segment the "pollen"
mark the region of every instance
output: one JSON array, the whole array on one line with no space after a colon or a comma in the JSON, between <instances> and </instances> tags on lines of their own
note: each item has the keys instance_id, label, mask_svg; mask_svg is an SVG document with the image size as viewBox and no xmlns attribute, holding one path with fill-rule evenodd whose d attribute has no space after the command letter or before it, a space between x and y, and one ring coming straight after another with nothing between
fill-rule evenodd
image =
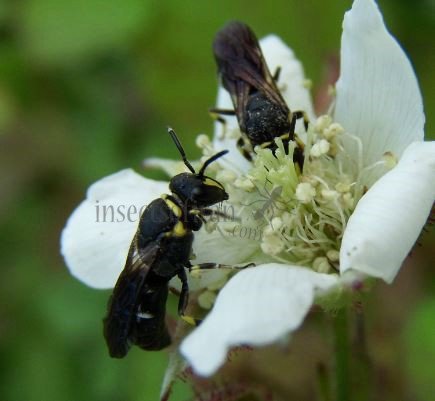
<instances>
[{"instance_id":1,"label":"pollen","mask_svg":"<svg viewBox=\"0 0 435 401\"><path fill-rule=\"evenodd\" d=\"M329 128L332 122L332 118L328 115L323 115L319 117L318 117L316 121L314 126L314 130L318 132L322 132L324 129Z\"/></svg>"},{"instance_id":2,"label":"pollen","mask_svg":"<svg viewBox=\"0 0 435 401\"><path fill-rule=\"evenodd\" d=\"M333 201L337 199L340 195L337 191L328 189L325 189L321 190L321 195L324 200L329 201Z\"/></svg>"},{"instance_id":3,"label":"pollen","mask_svg":"<svg viewBox=\"0 0 435 401\"><path fill-rule=\"evenodd\" d=\"M313 269L319 273L329 273L331 269L331 266L328 261L327 257L318 257L315 259L314 260L312 265Z\"/></svg>"},{"instance_id":4,"label":"pollen","mask_svg":"<svg viewBox=\"0 0 435 401\"><path fill-rule=\"evenodd\" d=\"M340 124L336 123L332 123L331 125L323 130L323 134L324 136L327 140L331 140L332 139L338 135L342 134L344 131L343 127Z\"/></svg>"},{"instance_id":5,"label":"pollen","mask_svg":"<svg viewBox=\"0 0 435 401\"><path fill-rule=\"evenodd\" d=\"M196 140L196 144L199 148L203 149L209 147L211 144L211 142L208 136L204 134L201 134L197 136Z\"/></svg>"},{"instance_id":6,"label":"pollen","mask_svg":"<svg viewBox=\"0 0 435 401\"><path fill-rule=\"evenodd\" d=\"M321 139L321 140L315 143L312 147L310 151L310 155L313 157L320 157L320 156L328 153L330 149L330 143L325 139Z\"/></svg>"},{"instance_id":7,"label":"pollen","mask_svg":"<svg viewBox=\"0 0 435 401\"><path fill-rule=\"evenodd\" d=\"M383 160L388 168L390 169L396 166L398 162L398 160L396 156L391 152L385 152L383 156Z\"/></svg>"},{"instance_id":8,"label":"pollen","mask_svg":"<svg viewBox=\"0 0 435 401\"><path fill-rule=\"evenodd\" d=\"M266 254L273 255L277 255L281 253L284 249L285 246L279 235L277 231L272 231L268 230L263 233L263 240L261 244L261 248Z\"/></svg>"},{"instance_id":9,"label":"pollen","mask_svg":"<svg viewBox=\"0 0 435 401\"><path fill-rule=\"evenodd\" d=\"M316 191L314 187L309 183L301 183L297 185L295 196L296 194L296 199L300 201L302 203L307 203L311 202L314 198L316 194Z\"/></svg>"}]
</instances>

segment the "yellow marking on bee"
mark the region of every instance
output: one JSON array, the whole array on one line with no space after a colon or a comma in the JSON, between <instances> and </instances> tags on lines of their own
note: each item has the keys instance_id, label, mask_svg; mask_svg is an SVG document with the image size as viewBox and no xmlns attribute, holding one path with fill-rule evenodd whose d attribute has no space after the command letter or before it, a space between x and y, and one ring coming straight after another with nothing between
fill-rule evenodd
<instances>
[{"instance_id":1,"label":"yellow marking on bee","mask_svg":"<svg viewBox=\"0 0 435 401\"><path fill-rule=\"evenodd\" d=\"M182 315L181 318L187 323L193 326L196 326L197 324L197 320L194 318L190 316Z\"/></svg>"},{"instance_id":2,"label":"yellow marking on bee","mask_svg":"<svg viewBox=\"0 0 435 401\"><path fill-rule=\"evenodd\" d=\"M184 225L181 221L178 221L175 225L171 231L165 232L165 236L168 237L173 237L173 236L177 237L181 237L185 236L187 231Z\"/></svg>"},{"instance_id":3,"label":"yellow marking on bee","mask_svg":"<svg viewBox=\"0 0 435 401\"><path fill-rule=\"evenodd\" d=\"M204 183L205 185L210 186L214 186L224 190L223 186L219 183L216 181L209 178L205 178Z\"/></svg>"},{"instance_id":4,"label":"yellow marking on bee","mask_svg":"<svg viewBox=\"0 0 435 401\"><path fill-rule=\"evenodd\" d=\"M303 141L301 140L297 134L295 134L295 138L294 139L298 147L303 150L305 149L305 145Z\"/></svg>"},{"instance_id":5,"label":"yellow marking on bee","mask_svg":"<svg viewBox=\"0 0 435 401\"><path fill-rule=\"evenodd\" d=\"M176 217L180 218L182 216L182 212L181 208L177 205L171 200L166 197L166 195L162 195L162 200L163 198L167 205L176 216Z\"/></svg>"},{"instance_id":6,"label":"yellow marking on bee","mask_svg":"<svg viewBox=\"0 0 435 401\"><path fill-rule=\"evenodd\" d=\"M179 237L181 237L185 235L186 234L186 230L183 223L180 221L178 221L176 225L174 227L172 231L173 235Z\"/></svg>"}]
</instances>

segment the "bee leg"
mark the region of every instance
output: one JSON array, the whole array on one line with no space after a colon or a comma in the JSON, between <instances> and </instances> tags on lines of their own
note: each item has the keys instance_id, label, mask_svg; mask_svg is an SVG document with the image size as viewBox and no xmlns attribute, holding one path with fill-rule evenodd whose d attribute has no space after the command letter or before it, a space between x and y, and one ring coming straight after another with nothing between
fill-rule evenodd
<instances>
[{"instance_id":1,"label":"bee leg","mask_svg":"<svg viewBox=\"0 0 435 401\"><path fill-rule=\"evenodd\" d=\"M185 315L185 310L188 304L189 293L187 277L184 267L178 274L182 284L178 306L178 313L181 318L190 325L197 326L203 321L193 317L189 315ZM240 270L246 268L255 266L255 264L251 263L244 265L227 265L215 263L204 263L195 265L191 265L189 262L189 266L187 266L190 272L194 273L201 270L207 270L219 268L226 269L231 269Z\"/></svg>"},{"instance_id":2,"label":"bee leg","mask_svg":"<svg viewBox=\"0 0 435 401\"><path fill-rule=\"evenodd\" d=\"M226 109L210 108L209 113L212 119L217 121L224 125L225 128L226 124L226 120L222 117L222 115L235 116L236 114L235 110L230 109Z\"/></svg>"},{"instance_id":3,"label":"bee leg","mask_svg":"<svg viewBox=\"0 0 435 401\"><path fill-rule=\"evenodd\" d=\"M275 71L272 78L273 78L274 82L277 83L279 79L281 71L281 66L278 66Z\"/></svg>"},{"instance_id":4,"label":"bee leg","mask_svg":"<svg viewBox=\"0 0 435 401\"><path fill-rule=\"evenodd\" d=\"M204 218L203 216L208 216L206 217L212 216L221 217L225 219L224 221L236 221L239 219L236 219L234 215L231 216L224 212L218 211L220 210L215 210L207 208L205 208L200 211L202 216L201 217ZM205 219L204 222L206 222ZM234 209L233 212L234 214Z\"/></svg>"},{"instance_id":5,"label":"bee leg","mask_svg":"<svg viewBox=\"0 0 435 401\"><path fill-rule=\"evenodd\" d=\"M178 308L178 313L181 318L186 322L191 325L196 326L202 321L200 320L188 315L185 315L185 311L187 307L189 298L189 290L186 272L183 266L177 274L181 281L182 286L179 299Z\"/></svg>"},{"instance_id":6,"label":"bee leg","mask_svg":"<svg viewBox=\"0 0 435 401\"><path fill-rule=\"evenodd\" d=\"M246 143L246 142L243 137L240 137L237 142L237 146L239 150L242 154L248 161L252 162L252 158L251 154L247 148Z\"/></svg>"},{"instance_id":7,"label":"bee leg","mask_svg":"<svg viewBox=\"0 0 435 401\"><path fill-rule=\"evenodd\" d=\"M254 267L255 265L254 263L250 263L243 265L237 264L239 265L230 265L215 263L201 263L203 264L192 265L189 267L189 271L194 274L200 270L221 269L241 270L250 267Z\"/></svg>"},{"instance_id":8,"label":"bee leg","mask_svg":"<svg viewBox=\"0 0 435 401\"><path fill-rule=\"evenodd\" d=\"M226 126L226 120L224 118L217 114L212 114L210 111L210 117L211 115L212 119L217 121L223 125L225 128Z\"/></svg>"},{"instance_id":9,"label":"bee leg","mask_svg":"<svg viewBox=\"0 0 435 401\"><path fill-rule=\"evenodd\" d=\"M214 108L210 108L209 111L210 115L215 116L227 115L231 116L235 116L236 114L235 110L231 109L224 109Z\"/></svg>"},{"instance_id":10,"label":"bee leg","mask_svg":"<svg viewBox=\"0 0 435 401\"><path fill-rule=\"evenodd\" d=\"M308 130L309 120L307 114L303 111L296 111L292 113L292 119L290 125L290 135L293 135L297 146L295 149L293 158L295 162L299 165L301 172L303 168L304 158L304 144L300 138L295 133L295 126L297 120L303 118L305 130Z\"/></svg>"},{"instance_id":11,"label":"bee leg","mask_svg":"<svg viewBox=\"0 0 435 401\"><path fill-rule=\"evenodd\" d=\"M234 110L226 109L209 108L209 113L212 119L217 121L223 125L223 129L222 134L220 139L223 139L225 135L227 130L226 121L222 116L223 115L229 115L233 116L236 114Z\"/></svg>"},{"instance_id":12,"label":"bee leg","mask_svg":"<svg viewBox=\"0 0 435 401\"><path fill-rule=\"evenodd\" d=\"M295 126L296 124L296 120L303 118L305 130L308 130L309 123L309 119L307 114L303 111L294 111L293 113L292 111L292 116L290 132L293 133L294 133Z\"/></svg>"}]
</instances>

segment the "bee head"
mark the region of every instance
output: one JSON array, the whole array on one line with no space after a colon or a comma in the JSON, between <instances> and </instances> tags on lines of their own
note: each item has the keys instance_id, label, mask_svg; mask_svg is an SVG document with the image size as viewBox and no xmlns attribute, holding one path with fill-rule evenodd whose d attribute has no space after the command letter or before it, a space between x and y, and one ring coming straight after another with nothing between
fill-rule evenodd
<instances>
[{"instance_id":1,"label":"bee head","mask_svg":"<svg viewBox=\"0 0 435 401\"><path fill-rule=\"evenodd\" d=\"M183 202L187 202L197 207L207 207L225 200L229 198L223 186L217 181L204 175L206 168L213 162L227 153L227 149L214 155L205 161L198 173L196 173L193 167L187 159L184 151L174 131L170 127L168 131L177 147L183 159L184 163L191 172L187 172L176 175L170 181L169 189L179 197Z\"/></svg>"},{"instance_id":2,"label":"bee head","mask_svg":"<svg viewBox=\"0 0 435 401\"><path fill-rule=\"evenodd\" d=\"M197 207L207 207L228 199L228 195L222 185L217 181L209 177L203 175L188 173L182 173L173 177L170 182L170 190L178 196L182 201L191 203Z\"/></svg>"}]
</instances>

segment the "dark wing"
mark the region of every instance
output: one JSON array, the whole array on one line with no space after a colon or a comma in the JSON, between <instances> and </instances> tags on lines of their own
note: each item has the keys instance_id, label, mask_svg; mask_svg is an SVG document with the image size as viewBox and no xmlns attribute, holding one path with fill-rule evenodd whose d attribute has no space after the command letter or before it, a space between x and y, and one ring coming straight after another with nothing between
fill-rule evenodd
<instances>
[{"instance_id":1,"label":"dark wing","mask_svg":"<svg viewBox=\"0 0 435 401\"><path fill-rule=\"evenodd\" d=\"M136 248L136 236L132 241L125 266L118 279L108 304L108 313L104 320L104 335L109 351L110 357L120 358L124 357L127 353L130 347L130 332L136 318L136 313L140 300L140 295L144 285L146 277L152 264L156 258L160 249L158 241L150 242L148 246L140 250Z\"/></svg>"},{"instance_id":2,"label":"dark wing","mask_svg":"<svg viewBox=\"0 0 435 401\"><path fill-rule=\"evenodd\" d=\"M165 321L166 309L166 303L168 295L168 285L166 281L163 285L148 285L147 280L144 286L144 290L141 295L141 302L138 310L136 314L136 318L131 327L130 340L134 344L145 350L159 350L164 348L171 344L171 338Z\"/></svg>"},{"instance_id":3,"label":"dark wing","mask_svg":"<svg viewBox=\"0 0 435 401\"><path fill-rule=\"evenodd\" d=\"M286 104L276 86L265 61L257 39L252 30L246 25L240 22L234 21L225 26L222 30L217 33L213 45L213 49L219 72L221 76L223 86L230 94L235 108L241 129L245 133L244 120L244 114L250 93L254 90L261 91L270 99L285 109L288 109Z\"/></svg>"}]
</instances>

